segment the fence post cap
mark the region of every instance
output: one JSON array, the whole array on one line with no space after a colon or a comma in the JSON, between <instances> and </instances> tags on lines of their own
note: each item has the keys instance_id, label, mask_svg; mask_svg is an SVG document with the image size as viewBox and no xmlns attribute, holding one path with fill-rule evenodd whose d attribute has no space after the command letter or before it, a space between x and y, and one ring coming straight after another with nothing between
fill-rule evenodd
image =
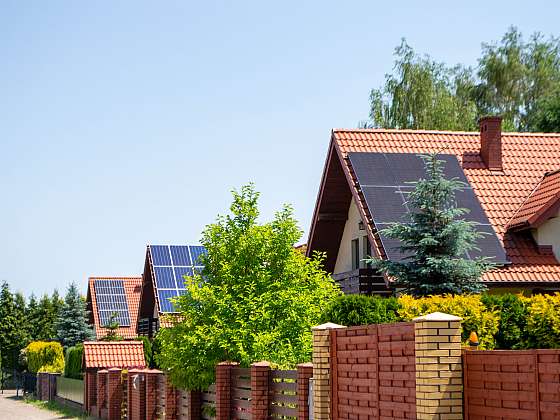
<instances>
[{"instance_id":1,"label":"fence post cap","mask_svg":"<svg viewBox=\"0 0 560 420\"><path fill-rule=\"evenodd\" d=\"M266 361L262 361L258 362L255 362L250 365L253 367L269 367L271 366L270 362Z\"/></svg>"},{"instance_id":2,"label":"fence post cap","mask_svg":"<svg viewBox=\"0 0 560 420\"><path fill-rule=\"evenodd\" d=\"M334 323L329 322L313 327L312 326L312 330L320 330L335 329L346 328L345 326L336 324Z\"/></svg>"},{"instance_id":3,"label":"fence post cap","mask_svg":"<svg viewBox=\"0 0 560 420\"><path fill-rule=\"evenodd\" d=\"M299 368L313 368L313 363L311 362L307 362L305 363L301 363L296 366Z\"/></svg>"},{"instance_id":4,"label":"fence post cap","mask_svg":"<svg viewBox=\"0 0 560 420\"><path fill-rule=\"evenodd\" d=\"M121 368L113 367L111 368L110 369L109 367L108 372L123 371L122 370Z\"/></svg>"},{"instance_id":5,"label":"fence post cap","mask_svg":"<svg viewBox=\"0 0 560 420\"><path fill-rule=\"evenodd\" d=\"M218 366L236 366L240 364L237 362L227 361L223 361L218 363Z\"/></svg>"},{"instance_id":6,"label":"fence post cap","mask_svg":"<svg viewBox=\"0 0 560 420\"><path fill-rule=\"evenodd\" d=\"M440 312L435 312L423 316L417 317L413 319L414 322L431 321L460 321L463 319L460 317Z\"/></svg>"},{"instance_id":7,"label":"fence post cap","mask_svg":"<svg viewBox=\"0 0 560 420\"><path fill-rule=\"evenodd\" d=\"M108 373L108 370L106 369L100 369L102 370L98 370L97 373L99 373L103 374Z\"/></svg>"}]
</instances>

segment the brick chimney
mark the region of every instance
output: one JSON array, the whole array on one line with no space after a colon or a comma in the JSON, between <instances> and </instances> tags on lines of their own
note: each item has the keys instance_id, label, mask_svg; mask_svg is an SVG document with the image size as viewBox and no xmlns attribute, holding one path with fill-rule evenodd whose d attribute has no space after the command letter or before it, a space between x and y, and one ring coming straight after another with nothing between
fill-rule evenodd
<instances>
[{"instance_id":1,"label":"brick chimney","mask_svg":"<svg viewBox=\"0 0 560 420\"><path fill-rule=\"evenodd\" d=\"M498 116L487 116L489 117L484 117L479 120L481 143L480 154L488 169L493 170L502 170L502 153L501 130L501 126L502 118Z\"/></svg>"}]
</instances>

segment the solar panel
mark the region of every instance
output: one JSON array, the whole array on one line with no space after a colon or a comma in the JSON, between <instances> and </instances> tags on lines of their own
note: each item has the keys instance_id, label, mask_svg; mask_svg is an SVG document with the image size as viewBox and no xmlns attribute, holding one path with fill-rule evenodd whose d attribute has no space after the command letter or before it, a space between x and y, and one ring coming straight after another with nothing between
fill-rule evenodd
<instances>
[{"instance_id":1,"label":"solar panel","mask_svg":"<svg viewBox=\"0 0 560 420\"><path fill-rule=\"evenodd\" d=\"M124 288L124 283L122 279L96 279L94 285L98 313L100 320L101 326L107 326L111 321L112 316L115 316L114 320L121 326L130 326L130 318L126 296Z\"/></svg>"},{"instance_id":2,"label":"solar panel","mask_svg":"<svg viewBox=\"0 0 560 420\"><path fill-rule=\"evenodd\" d=\"M408 221L412 209L408 207L407 196L413 188L411 183L425 177L424 163L421 157L415 154L405 153L349 153L348 157L378 231L388 227L391 223ZM455 197L457 206L471 210L462 218L478 223L476 229L484 235L477 240L476 245L481 251L472 250L467 257L474 258L481 256L489 257L492 262L499 264L508 264L507 256L478 199L467 179L455 155L443 155L437 157L445 162L443 170L446 178L456 178L467 184L464 190L456 192ZM399 242L379 232L380 238L388 258L394 261L399 261L407 257L397 249Z\"/></svg>"},{"instance_id":3,"label":"solar panel","mask_svg":"<svg viewBox=\"0 0 560 420\"><path fill-rule=\"evenodd\" d=\"M201 272L202 268L200 260L200 256L207 252L203 246L149 245L150 260L153 271L155 287L156 286L160 312L176 312L169 299L185 293L185 276L194 276L192 274Z\"/></svg>"}]
</instances>

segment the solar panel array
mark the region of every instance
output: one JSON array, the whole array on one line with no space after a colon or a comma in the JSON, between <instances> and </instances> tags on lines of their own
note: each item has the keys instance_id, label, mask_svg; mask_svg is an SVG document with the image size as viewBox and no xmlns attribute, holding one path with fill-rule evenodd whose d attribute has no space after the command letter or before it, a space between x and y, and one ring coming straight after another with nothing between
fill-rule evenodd
<instances>
[{"instance_id":1,"label":"solar panel array","mask_svg":"<svg viewBox=\"0 0 560 420\"><path fill-rule=\"evenodd\" d=\"M408 207L407 196L415 187L410 183L426 177L424 163L421 157L415 154L403 153L349 153L348 157L378 232L396 222L406 222L410 220L410 213L415 210ZM457 206L471 210L463 218L477 223L477 230L484 234L477 242L478 250L469 251L468 259L482 256L490 257L492 262L499 264L509 264L503 247L493 229L477 197L469 183L455 155L438 155L439 159L445 162L444 167L444 174L447 179L456 178L465 183L466 187L461 191L457 191L455 195ZM398 249L399 241L389 238L380 231L379 235L388 258L394 261L399 261L407 257Z\"/></svg>"},{"instance_id":2,"label":"solar panel array","mask_svg":"<svg viewBox=\"0 0 560 420\"><path fill-rule=\"evenodd\" d=\"M115 316L114 320L121 326L131 326L130 317L127 300L124 287L124 283L122 279L95 279L94 286L98 313L101 326L106 326L110 324L113 313Z\"/></svg>"},{"instance_id":3,"label":"solar panel array","mask_svg":"<svg viewBox=\"0 0 560 420\"><path fill-rule=\"evenodd\" d=\"M197 246L151 245L149 248L154 277L154 282L157 292L160 312L175 312L170 299L176 297L185 293L184 276L191 276L196 272L200 272L203 267L201 264L200 257L207 252L203 246Z\"/></svg>"}]
</instances>

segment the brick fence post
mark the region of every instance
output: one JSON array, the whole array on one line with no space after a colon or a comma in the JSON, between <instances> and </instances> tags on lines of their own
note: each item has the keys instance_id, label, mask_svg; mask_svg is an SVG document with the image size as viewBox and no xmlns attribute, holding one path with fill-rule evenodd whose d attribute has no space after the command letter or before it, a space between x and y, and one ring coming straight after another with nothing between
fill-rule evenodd
<instances>
[{"instance_id":1,"label":"brick fence post","mask_svg":"<svg viewBox=\"0 0 560 420\"><path fill-rule=\"evenodd\" d=\"M416 373L416 404L417 420L428 419L434 420L443 419L463 419L463 396L461 350L461 318L447 314L436 312L415 319L415 351Z\"/></svg>"},{"instance_id":2,"label":"brick fence post","mask_svg":"<svg viewBox=\"0 0 560 420\"><path fill-rule=\"evenodd\" d=\"M85 373L84 382L84 408L86 412L91 415L97 415L96 409L97 405L97 369L88 368Z\"/></svg>"},{"instance_id":3,"label":"brick fence post","mask_svg":"<svg viewBox=\"0 0 560 420\"><path fill-rule=\"evenodd\" d=\"M145 410L146 420L156 420L158 417L157 406L157 402L159 397L158 392L158 380L161 375L163 375L161 371L153 369L145 370Z\"/></svg>"},{"instance_id":4,"label":"brick fence post","mask_svg":"<svg viewBox=\"0 0 560 420\"><path fill-rule=\"evenodd\" d=\"M97 379L96 404L96 413L89 413L103 419L107 417L106 411L107 407L107 386L108 370L102 369L97 372Z\"/></svg>"},{"instance_id":5,"label":"brick fence post","mask_svg":"<svg viewBox=\"0 0 560 420\"><path fill-rule=\"evenodd\" d=\"M202 397L201 392L197 391L188 391L187 396L188 407L187 420L199 420L201 417L201 407Z\"/></svg>"},{"instance_id":6,"label":"brick fence post","mask_svg":"<svg viewBox=\"0 0 560 420\"><path fill-rule=\"evenodd\" d=\"M123 393L121 375L121 369L117 368L111 368L108 370L107 381L107 402L108 420L121 420L122 412L122 407Z\"/></svg>"},{"instance_id":7,"label":"brick fence post","mask_svg":"<svg viewBox=\"0 0 560 420\"><path fill-rule=\"evenodd\" d=\"M128 371L128 399L127 414L129 419L136 420L144 420L146 417L145 402L146 394L145 371L137 369L132 369Z\"/></svg>"},{"instance_id":8,"label":"brick fence post","mask_svg":"<svg viewBox=\"0 0 560 420\"><path fill-rule=\"evenodd\" d=\"M165 393L166 391L165 400L165 420L176 420L178 415L177 410L178 391L172 384L167 376L164 378L165 382Z\"/></svg>"},{"instance_id":9,"label":"brick fence post","mask_svg":"<svg viewBox=\"0 0 560 420\"><path fill-rule=\"evenodd\" d=\"M330 420L330 415L331 372L330 363L331 346L330 343L330 329L346 328L343 326L331 323L327 323L312 328L313 336L313 383L314 387L313 404L314 420Z\"/></svg>"},{"instance_id":10,"label":"brick fence post","mask_svg":"<svg viewBox=\"0 0 560 420\"><path fill-rule=\"evenodd\" d=\"M267 420L269 415L269 393L270 373L271 371L269 362L263 361L251 364L251 416L252 420Z\"/></svg>"},{"instance_id":11,"label":"brick fence post","mask_svg":"<svg viewBox=\"0 0 560 420\"><path fill-rule=\"evenodd\" d=\"M310 379L313 375L313 363L304 363L297 365L297 384L298 406L298 420L309 420L310 416L309 409L309 385Z\"/></svg>"},{"instance_id":12,"label":"brick fence post","mask_svg":"<svg viewBox=\"0 0 560 420\"><path fill-rule=\"evenodd\" d=\"M230 420L232 408L231 405L231 387L232 369L238 365L238 363L228 361L219 363L216 367L216 420Z\"/></svg>"},{"instance_id":13,"label":"brick fence post","mask_svg":"<svg viewBox=\"0 0 560 420\"><path fill-rule=\"evenodd\" d=\"M47 399L47 386L48 382L47 375L49 375L45 372L39 372L37 373L37 377L36 388L37 398L42 401L46 401Z\"/></svg>"}]
</instances>

